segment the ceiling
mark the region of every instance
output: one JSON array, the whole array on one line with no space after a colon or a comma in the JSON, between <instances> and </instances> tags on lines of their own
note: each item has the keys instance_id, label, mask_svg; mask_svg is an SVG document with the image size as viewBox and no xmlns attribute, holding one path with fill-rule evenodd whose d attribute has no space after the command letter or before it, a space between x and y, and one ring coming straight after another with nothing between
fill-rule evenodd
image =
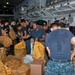
<instances>
[{"instance_id":1,"label":"ceiling","mask_svg":"<svg viewBox=\"0 0 75 75\"><path fill-rule=\"evenodd\" d=\"M29 6L30 4L34 4L29 8L28 6L28 4L27 2L24 6L26 9L25 10L21 12L22 16L24 15L24 16L28 18L32 18L35 17L33 18L40 17L54 17L58 16L62 14L70 14L72 11L72 13L75 12L75 1L74 3L75 0L46 0L46 4L45 2L46 6L44 8L40 7L39 9L39 4L41 3L36 2L36 4L30 3L32 2L30 2ZM13 8L23 1L25 0L0 0L0 14L15 14L13 12ZM35 3L35 0L34 1L34 3ZM40 0L42 1L44 0ZM72 1L72 5L71 3ZM58 6L59 4L59 8Z\"/></svg>"},{"instance_id":2,"label":"ceiling","mask_svg":"<svg viewBox=\"0 0 75 75\"><path fill-rule=\"evenodd\" d=\"M21 15L23 17L24 16L25 18L29 18L29 19L31 18L32 19L32 18L40 18L41 16L42 18L48 18L49 17L49 18L53 18L53 17L59 17L63 15L64 16L64 15L70 15L70 14L75 13L75 0L59 0L56 3L51 4L52 5L47 7L45 6L45 8L38 9L40 8L34 7L35 9L31 9L31 10L29 9L28 11L25 10L21 12ZM54 1L54 0L49 0L49 1ZM48 1L48 0L47 0ZM65 2L66 1L66 2ZM29 12L28 12L29 11Z\"/></svg>"},{"instance_id":3,"label":"ceiling","mask_svg":"<svg viewBox=\"0 0 75 75\"><path fill-rule=\"evenodd\" d=\"M0 14L13 14L13 10L12 9L17 5L23 1L24 0L0 0Z\"/></svg>"}]
</instances>

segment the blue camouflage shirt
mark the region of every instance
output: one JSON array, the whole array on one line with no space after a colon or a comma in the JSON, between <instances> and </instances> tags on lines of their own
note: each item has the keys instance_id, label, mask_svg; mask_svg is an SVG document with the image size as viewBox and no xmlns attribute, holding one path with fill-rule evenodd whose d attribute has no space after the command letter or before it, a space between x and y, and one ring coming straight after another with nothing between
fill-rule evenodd
<instances>
[{"instance_id":1,"label":"blue camouflage shirt","mask_svg":"<svg viewBox=\"0 0 75 75\"><path fill-rule=\"evenodd\" d=\"M50 58L56 59L59 60L70 60L71 54L71 43L70 42L72 37L74 37L74 35L69 31L65 29L59 29L55 30L48 34L45 41L46 48L47 46L50 50Z\"/></svg>"}]
</instances>

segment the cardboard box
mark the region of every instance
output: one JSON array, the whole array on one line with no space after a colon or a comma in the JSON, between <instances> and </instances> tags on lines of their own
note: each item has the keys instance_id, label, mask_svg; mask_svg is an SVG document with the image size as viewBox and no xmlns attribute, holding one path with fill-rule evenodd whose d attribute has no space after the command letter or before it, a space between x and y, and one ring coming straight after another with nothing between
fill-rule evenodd
<instances>
[{"instance_id":1,"label":"cardboard box","mask_svg":"<svg viewBox=\"0 0 75 75\"><path fill-rule=\"evenodd\" d=\"M30 68L30 74L33 75L44 75L44 60L40 59L36 59L31 63Z\"/></svg>"}]
</instances>

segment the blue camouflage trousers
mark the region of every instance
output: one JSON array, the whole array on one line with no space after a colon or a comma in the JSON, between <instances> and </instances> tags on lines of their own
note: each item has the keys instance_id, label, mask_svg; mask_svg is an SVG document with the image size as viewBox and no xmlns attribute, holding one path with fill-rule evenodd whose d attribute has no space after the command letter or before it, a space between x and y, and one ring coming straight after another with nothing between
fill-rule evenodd
<instances>
[{"instance_id":1,"label":"blue camouflage trousers","mask_svg":"<svg viewBox=\"0 0 75 75\"><path fill-rule=\"evenodd\" d=\"M74 66L74 65L71 61L69 62L56 62L49 60L47 64L47 69L46 67L45 75L75 75Z\"/></svg>"},{"instance_id":2,"label":"blue camouflage trousers","mask_svg":"<svg viewBox=\"0 0 75 75\"><path fill-rule=\"evenodd\" d=\"M25 41L26 43L27 54L30 54L31 52L30 43L30 39L28 39Z\"/></svg>"}]
</instances>

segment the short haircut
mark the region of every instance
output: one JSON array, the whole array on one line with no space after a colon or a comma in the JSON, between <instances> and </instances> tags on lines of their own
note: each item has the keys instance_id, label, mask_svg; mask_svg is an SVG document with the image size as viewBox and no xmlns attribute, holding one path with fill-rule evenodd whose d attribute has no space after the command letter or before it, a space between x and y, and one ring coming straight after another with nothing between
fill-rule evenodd
<instances>
[{"instance_id":1,"label":"short haircut","mask_svg":"<svg viewBox=\"0 0 75 75\"><path fill-rule=\"evenodd\" d=\"M43 25L45 23L46 26L47 24L47 22L45 21L43 21Z\"/></svg>"},{"instance_id":2,"label":"short haircut","mask_svg":"<svg viewBox=\"0 0 75 75\"><path fill-rule=\"evenodd\" d=\"M37 21L32 22L35 23L37 25L38 24Z\"/></svg>"},{"instance_id":3,"label":"short haircut","mask_svg":"<svg viewBox=\"0 0 75 75\"><path fill-rule=\"evenodd\" d=\"M50 26L51 29L52 27L57 26L57 27L61 25L58 23L52 23Z\"/></svg>"},{"instance_id":4,"label":"short haircut","mask_svg":"<svg viewBox=\"0 0 75 75\"><path fill-rule=\"evenodd\" d=\"M57 21L54 21L54 23L59 23L59 20L55 20Z\"/></svg>"},{"instance_id":5,"label":"short haircut","mask_svg":"<svg viewBox=\"0 0 75 75\"><path fill-rule=\"evenodd\" d=\"M66 26L66 24L61 22L62 23L59 23L62 28Z\"/></svg>"}]
</instances>

